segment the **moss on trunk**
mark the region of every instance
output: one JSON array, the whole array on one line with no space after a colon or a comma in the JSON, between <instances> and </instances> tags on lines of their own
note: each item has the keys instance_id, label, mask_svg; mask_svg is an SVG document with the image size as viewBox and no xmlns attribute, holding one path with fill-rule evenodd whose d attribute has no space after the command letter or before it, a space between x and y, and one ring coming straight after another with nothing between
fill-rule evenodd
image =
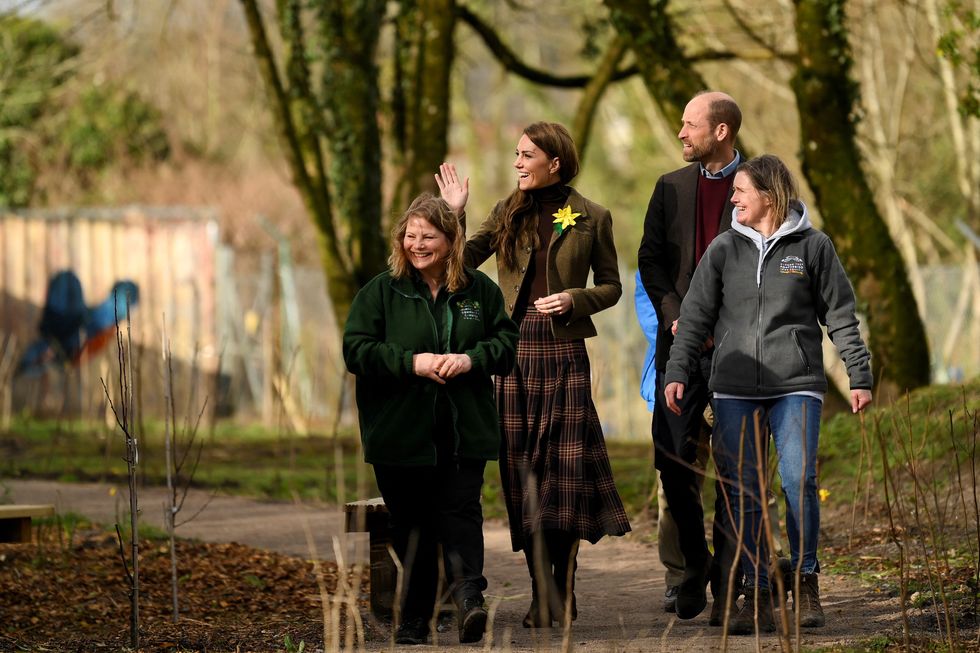
<instances>
[{"instance_id":1,"label":"moss on trunk","mask_svg":"<svg viewBox=\"0 0 980 653\"><path fill-rule=\"evenodd\" d=\"M929 383L929 358L927 341L910 286L905 265L878 210L863 170L855 140L854 115L857 87L850 77L851 58L847 40L843 0L796 0L796 29L799 51L799 64L792 81L800 119L803 172L815 196L824 224L854 285L868 322L876 381L885 383L885 395Z\"/></svg>"}]
</instances>

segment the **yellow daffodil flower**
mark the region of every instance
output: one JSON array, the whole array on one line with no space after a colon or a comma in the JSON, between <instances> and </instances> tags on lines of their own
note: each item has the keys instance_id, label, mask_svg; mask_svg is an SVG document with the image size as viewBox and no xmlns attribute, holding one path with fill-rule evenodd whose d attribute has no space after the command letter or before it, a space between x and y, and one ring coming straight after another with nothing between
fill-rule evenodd
<instances>
[{"instance_id":1,"label":"yellow daffodil flower","mask_svg":"<svg viewBox=\"0 0 980 653\"><path fill-rule=\"evenodd\" d=\"M556 233L560 234L567 228L576 224L575 219L581 215L580 213L572 213L570 205L567 205L556 213L552 214L555 219L554 221Z\"/></svg>"},{"instance_id":2,"label":"yellow daffodil flower","mask_svg":"<svg viewBox=\"0 0 980 653\"><path fill-rule=\"evenodd\" d=\"M820 502L825 502L830 495L830 491L826 489L822 488L818 491Z\"/></svg>"}]
</instances>

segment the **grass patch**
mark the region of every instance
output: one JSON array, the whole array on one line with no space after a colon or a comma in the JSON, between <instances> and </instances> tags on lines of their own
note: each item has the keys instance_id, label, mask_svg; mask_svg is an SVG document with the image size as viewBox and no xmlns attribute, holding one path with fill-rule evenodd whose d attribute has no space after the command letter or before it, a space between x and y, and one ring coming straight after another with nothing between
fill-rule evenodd
<instances>
[{"instance_id":1,"label":"grass patch","mask_svg":"<svg viewBox=\"0 0 980 653\"><path fill-rule=\"evenodd\" d=\"M294 493L305 499L337 503L342 486L345 500L379 496L371 467L363 463L359 441L349 432L336 440L322 435L286 436L253 426L243 427L227 424L218 426L213 434L198 435L204 445L200 465L193 479L194 487L217 490L230 494L282 500L292 499ZM69 482L91 481L126 483L125 445L122 436L101 426L77 422L19 421L8 431L0 434L0 476L8 478L46 478ZM608 441L607 446L616 484L630 517L648 510L647 501L655 487L650 443ZM139 477L144 484L161 485L166 483L162 426L152 424L140 438ZM487 466L483 491L485 517L507 519L498 464L492 460Z\"/></svg>"},{"instance_id":2,"label":"grass patch","mask_svg":"<svg viewBox=\"0 0 980 653\"><path fill-rule=\"evenodd\" d=\"M192 479L193 487L221 490L225 493L275 499L291 499L296 496L336 503L342 490L347 500L357 495L377 496L372 472L360 460L359 443L349 434L336 440L323 436L290 436L250 427L224 425L207 434L197 435L203 447L199 466ZM25 421L17 423L8 431L0 434L0 476L11 478L46 478L69 482L90 481L126 483L125 444L121 435L102 426L77 422ZM140 436L139 479L144 484L161 485L166 483L163 431L152 424Z\"/></svg>"}]
</instances>

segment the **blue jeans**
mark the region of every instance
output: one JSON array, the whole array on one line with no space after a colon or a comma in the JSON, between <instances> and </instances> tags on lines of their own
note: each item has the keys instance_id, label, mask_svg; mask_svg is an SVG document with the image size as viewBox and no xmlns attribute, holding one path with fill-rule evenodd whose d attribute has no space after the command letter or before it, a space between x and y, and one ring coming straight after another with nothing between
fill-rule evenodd
<instances>
[{"instance_id":1,"label":"blue jeans","mask_svg":"<svg viewBox=\"0 0 980 653\"><path fill-rule=\"evenodd\" d=\"M785 498L787 531L794 571L802 561L801 573L806 574L819 572L817 549L820 522L817 480L817 455L822 402L812 397L794 395L772 399L747 400L737 399L714 399L715 422L712 443L718 473L725 486L736 532L742 528L741 565L747 584L768 588L768 570L769 550L763 518L766 503L759 498L766 496L759 481L768 482L768 440L771 432L778 459L778 468ZM778 524L771 524L773 538L778 537ZM761 434L756 435L756 414ZM759 467L766 472L760 480Z\"/></svg>"}]
</instances>

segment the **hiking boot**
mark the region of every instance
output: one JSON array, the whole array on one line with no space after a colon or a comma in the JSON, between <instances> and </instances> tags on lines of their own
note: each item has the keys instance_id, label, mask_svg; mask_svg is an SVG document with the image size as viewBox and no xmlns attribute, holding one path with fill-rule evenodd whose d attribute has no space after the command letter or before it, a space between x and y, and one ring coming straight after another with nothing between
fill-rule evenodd
<instances>
[{"instance_id":1,"label":"hiking boot","mask_svg":"<svg viewBox=\"0 0 980 653\"><path fill-rule=\"evenodd\" d=\"M770 570L769 577L770 589L774 608L787 605L790 594L792 590L794 579L794 570L790 560L785 557L778 557L775 564ZM783 593L779 591L777 575L782 577L783 583Z\"/></svg>"},{"instance_id":2,"label":"hiking boot","mask_svg":"<svg viewBox=\"0 0 980 653\"><path fill-rule=\"evenodd\" d=\"M738 590L733 590L730 602L727 598L728 588L723 590L719 589L718 595L714 595L711 612L709 619L709 626L723 626L726 615L725 605L728 605L727 615L730 621L735 616L738 611L737 601L739 594Z\"/></svg>"},{"instance_id":3,"label":"hiking boot","mask_svg":"<svg viewBox=\"0 0 980 653\"><path fill-rule=\"evenodd\" d=\"M794 588L794 606L797 611L801 627L821 627L825 625L825 616L820 601L819 594L818 575L814 573L802 575L798 594Z\"/></svg>"},{"instance_id":4,"label":"hiking boot","mask_svg":"<svg viewBox=\"0 0 980 653\"><path fill-rule=\"evenodd\" d=\"M665 613L676 613L676 601L679 589L679 585L671 585L673 586L668 586L665 592L663 602L663 608Z\"/></svg>"},{"instance_id":5,"label":"hiking boot","mask_svg":"<svg viewBox=\"0 0 980 653\"><path fill-rule=\"evenodd\" d=\"M479 642L485 633L488 617L488 613L481 598L465 598L458 610L458 618L459 640L461 644Z\"/></svg>"},{"instance_id":6,"label":"hiking boot","mask_svg":"<svg viewBox=\"0 0 980 653\"><path fill-rule=\"evenodd\" d=\"M675 610L678 618L686 620L695 618L703 611L707 604L706 587L708 583L711 566L711 558L710 553L699 568L688 567L685 571L685 576L679 588L676 601Z\"/></svg>"},{"instance_id":7,"label":"hiking boot","mask_svg":"<svg viewBox=\"0 0 980 653\"><path fill-rule=\"evenodd\" d=\"M768 589L747 587L745 591L745 597L741 608L728 625L728 635L752 635L756 630L756 612L758 608L758 632L773 632L775 628L771 594Z\"/></svg>"},{"instance_id":8,"label":"hiking boot","mask_svg":"<svg viewBox=\"0 0 980 653\"><path fill-rule=\"evenodd\" d=\"M429 632L429 625L427 620L421 617L409 617L398 628L395 639L397 644L406 645L422 645L427 643Z\"/></svg>"}]
</instances>

